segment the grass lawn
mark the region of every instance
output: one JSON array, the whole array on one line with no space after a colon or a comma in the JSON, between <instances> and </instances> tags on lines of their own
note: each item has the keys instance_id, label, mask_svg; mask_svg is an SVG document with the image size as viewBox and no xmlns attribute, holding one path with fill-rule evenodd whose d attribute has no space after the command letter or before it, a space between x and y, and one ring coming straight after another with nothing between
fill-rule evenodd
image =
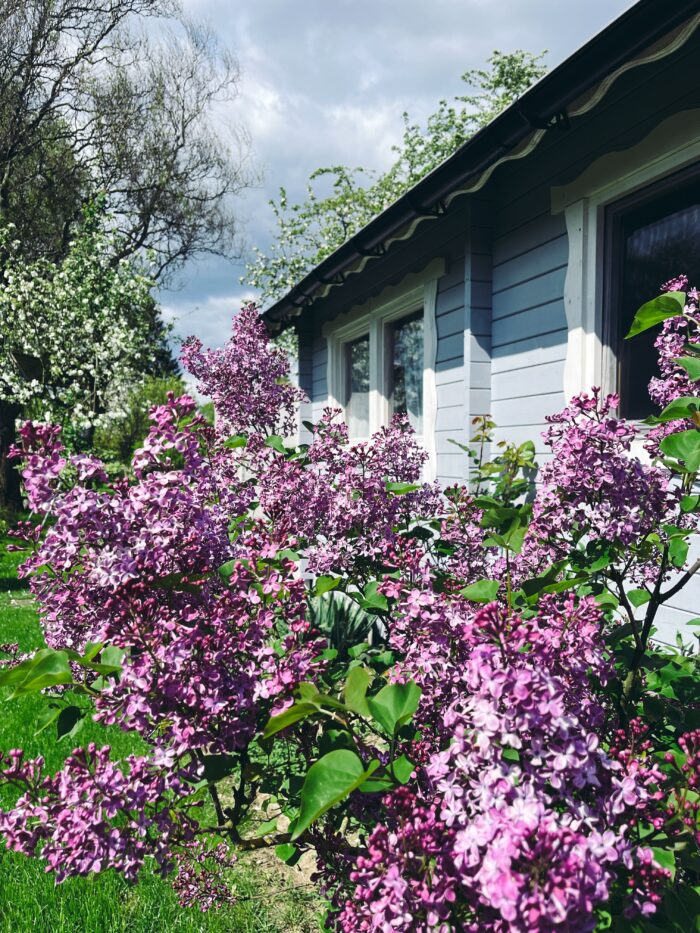
<instances>
[{"instance_id":1,"label":"grass lawn","mask_svg":"<svg viewBox=\"0 0 700 933\"><path fill-rule=\"evenodd\" d=\"M319 899L303 882L308 880L275 860L271 852L246 856L231 878L239 901L235 906L206 914L179 908L169 883L145 871L140 884L132 887L112 872L87 878L73 878L56 887L53 876L45 873L42 862L7 852L0 842L0 933L140 933L159 931L186 933L233 931L303 933L321 930ZM5 551L7 540L0 537L0 643L17 642L24 651L42 646L39 624L25 583L16 578L17 555ZM66 742L56 743L48 730L37 737L37 715L46 703L40 696L10 700L0 692L0 751L21 746L30 755L44 754L50 769L57 769L71 748ZM116 729L87 724L75 739L81 743L110 744L119 754L138 750L138 741Z\"/></svg>"}]
</instances>

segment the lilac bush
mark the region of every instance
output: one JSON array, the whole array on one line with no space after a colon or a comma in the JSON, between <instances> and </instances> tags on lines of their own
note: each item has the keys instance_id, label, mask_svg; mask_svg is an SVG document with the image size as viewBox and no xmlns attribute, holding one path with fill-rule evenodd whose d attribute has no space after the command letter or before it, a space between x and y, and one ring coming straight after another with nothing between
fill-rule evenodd
<instances>
[{"instance_id":1,"label":"lilac bush","mask_svg":"<svg viewBox=\"0 0 700 933\"><path fill-rule=\"evenodd\" d=\"M633 332L661 322L660 375L649 391L662 410L648 431L615 416L616 399L593 389L550 418L545 441L555 455L533 487L533 445L502 448L488 465L473 454L474 483L444 491L420 478L426 457L401 415L366 442L351 444L339 412L326 410L306 445L293 443L300 391L289 382L285 356L269 344L254 306L236 316L228 346L208 352L194 339L185 345L183 361L215 404L215 423L210 425L187 396L153 409L151 430L125 475L111 481L97 458L70 453L54 426L26 424L18 448L31 520L14 531L40 614L47 647L27 659L6 645L0 682L17 695L38 691L54 704L57 734L76 736L85 717L138 734L145 750L140 756L116 761L107 747L76 748L56 775L14 749L0 761L0 779L15 799L0 815L0 830L10 848L43 859L58 879L112 869L135 882L147 856L171 879L183 906L207 909L232 900L231 876L240 851L272 845L286 862L314 850L318 886L328 900L327 928L342 931L582 931L598 929L667 929L698 906L700 739L697 654L653 641L658 614L699 569L687 556L700 509L693 487L700 464L700 400L692 394L700 369L696 293L679 280L638 313ZM330 607L355 604L372 639L340 644L318 610L321 602ZM250 815L263 807L267 821L255 832ZM491 426L485 418L476 431L482 449ZM645 439L652 462L635 454Z\"/></svg>"}]
</instances>

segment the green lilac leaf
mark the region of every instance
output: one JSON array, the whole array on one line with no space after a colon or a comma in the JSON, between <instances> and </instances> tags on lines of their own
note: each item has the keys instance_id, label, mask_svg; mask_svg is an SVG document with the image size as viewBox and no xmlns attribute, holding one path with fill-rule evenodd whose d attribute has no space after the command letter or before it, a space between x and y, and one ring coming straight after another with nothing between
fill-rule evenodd
<instances>
[{"instance_id":1,"label":"green lilac leaf","mask_svg":"<svg viewBox=\"0 0 700 933\"><path fill-rule=\"evenodd\" d=\"M690 356L682 356L684 357L675 358L674 362L685 369L692 381L700 381L700 357Z\"/></svg>"},{"instance_id":2,"label":"green lilac leaf","mask_svg":"<svg viewBox=\"0 0 700 933\"><path fill-rule=\"evenodd\" d=\"M636 313L629 331L624 339L629 339L644 331L669 318L680 316L683 312L685 304L685 292L668 292L642 305Z\"/></svg>"},{"instance_id":3,"label":"green lilac leaf","mask_svg":"<svg viewBox=\"0 0 700 933\"><path fill-rule=\"evenodd\" d=\"M471 601L482 603L488 603L495 600L500 586L499 581L486 580L482 580L474 583L470 584L459 591L462 596Z\"/></svg>"},{"instance_id":4,"label":"green lilac leaf","mask_svg":"<svg viewBox=\"0 0 700 933\"><path fill-rule=\"evenodd\" d=\"M408 722L416 711L423 691L412 680L404 684L389 684L384 687L373 697L367 697L367 704L373 718L389 735L393 735L398 728Z\"/></svg>"},{"instance_id":5,"label":"green lilac leaf","mask_svg":"<svg viewBox=\"0 0 700 933\"><path fill-rule=\"evenodd\" d=\"M312 765L306 775L301 791L301 805L298 819L291 837L292 842L299 837L312 823L332 807L347 797L364 782L379 765L378 761L366 771L359 756L353 751L346 749L338 749L328 753Z\"/></svg>"},{"instance_id":6,"label":"green lilac leaf","mask_svg":"<svg viewBox=\"0 0 700 933\"><path fill-rule=\"evenodd\" d=\"M684 462L686 469L690 472L696 472L700 466L700 431L690 429L679 433L675 433L664 438L660 444L661 450L669 456Z\"/></svg>"},{"instance_id":7,"label":"green lilac leaf","mask_svg":"<svg viewBox=\"0 0 700 933\"><path fill-rule=\"evenodd\" d=\"M296 704L279 714L270 718L264 729L263 735L263 739L268 738L296 723L320 711L318 705L305 701Z\"/></svg>"},{"instance_id":8,"label":"green lilac leaf","mask_svg":"<svg viewBox=\"0 0 700 933\"><path fill-rule=\"evenodd\" d=\"M371 716L366 697L367 690L371 682L372 676L364 667L359 666L352 669L348 675L344 693L346 707L364 717Z\"/></svg>"}]
</instances>

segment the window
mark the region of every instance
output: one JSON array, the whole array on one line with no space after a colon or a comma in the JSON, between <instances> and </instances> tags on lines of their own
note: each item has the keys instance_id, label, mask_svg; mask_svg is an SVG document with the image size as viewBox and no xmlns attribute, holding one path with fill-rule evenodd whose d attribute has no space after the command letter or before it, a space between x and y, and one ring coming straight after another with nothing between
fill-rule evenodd
<instances>
[{"instance_id":1,"label":"window","mask_svg":"<svg viewBox=\"0 0 700 933\"><path fill-rule=\"evenodd\" d=\"M629 341L624 340L638 307L659 293L661 284L680 274L688 275L691 286L700 281L700 165L694 170L677 174L635 193L608 208L606 218L607 298L607 341L615 354L617 383L621 401L621 415L630 418L645 418L655 409L647 391L650 379L659 374L654 344L659 328L651 329Z\"/></svg>"},{"instance_id":2,"label":"window","mask_svg":"<svg viewBox=\"0 0 700 933\"><path fill-rule=\"evenodd\" d=\"M369 361L369 334L344 344L345 360L345 379L346 383L344 404L346 421L350 437L366 437L370 434L369 425L369 400L370 384Z\"/></svg>"},{"instance_id":3,"label":"window","mask_svg":"<svg viewBox=\"0 0 700 933\"><path fill-rule=\"evenodd\" d=\"M365 439L381 425L387 424L394 413L400 412L408 414L409 422L419 437L423 435L423 389L425 364L423 332L425 312L421 309L398 318L378 316L369 322L361 322L360 327L369 327L369 332L355 337L356 330L351 332L340 346L342 392L340 398L350 439ZM373 386L379 408L373 412L371 403ZM373 375L372 359L379 363Z\"/></svg>"},{"instance_id":4,"label":"window","mask_svg":"<svg viewBox=\"0 0 700 933\"><path fill-rule=\"evenodd\" d=\"M432 480L435 476L437 461L435 430L437 411L437 391L435 371L437 344L435 313L438 279L445 274L445 260L437 257L419 272L409 274L398 284L388 286L380 293L325 324L321 333L328 339L328 405L341 409L352 441L366 439L389 423L394 413L405 412L421 444L428 451L428 461L423 471L425 479Z\"/></svg>"},{"instance_id":5,"label":"window","mask_svg":"<svg viewBox=\"0 0 700 933\"><path fill-rule=\"evenodd\" d=\"M407 413L410 424L418 435L423 435L423 375L424 367L423 310L387 325L389 332L385 345L387 354L386 366L388 378L390 413Z\"/></svg>"}]
</instances>

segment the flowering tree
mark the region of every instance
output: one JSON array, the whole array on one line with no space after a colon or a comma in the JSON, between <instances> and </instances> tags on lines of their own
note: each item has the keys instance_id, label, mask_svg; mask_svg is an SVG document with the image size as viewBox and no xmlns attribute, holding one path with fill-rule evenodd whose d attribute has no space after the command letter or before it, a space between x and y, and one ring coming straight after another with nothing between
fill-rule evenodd
<instances>
[{"instance_id":1,"label":"flowering tree","mask_svg":"<svg viewBox=\"0 0 700 933\"><path fill-rule=\"evenodd\" d=\"M113 260L112 245L99 206L86 210L85 227L73 243L67 256L60 264L42 260L25 262L9 227L0 231L0 247L5 255L0 292L0 395L6 401L34 411L40 418L63 422L68 412L76 427L91 427L110 418L110 402L139 380L156 349L151 340L157 313L151 293L153 283L127 261L117 262Z\"/></svg>"},{"instance_id":2,"label":"flowering tree","mask_svg":"<svg viewBox=\"0 0 700 933\"><path fill-rule=\"evenodd\" d=\"M546 438L558 468L545 467L533 503L523 499L520 469L533 465L530 448L506 449L495 467L479 463L478 493L421 483L422 453L402 416L367 442L351 445L336 412L326 411L307 446L290 444L299 390L286 382L286 356L269 346L254 307L243 309L227 347L206 353L195 339L186 344L183 359L217 409L215 428L198 415L192 399L173 397L153 410L151 433L133 458L133 479L109 483L98 459L66 453L57 427L26 424L19 449L29 504L39 520L17 529L48 645L29 659L10 654L0 682L18 694L41 690L51 697L58 735L75 734L85 716L140 734L146 751L125 761L115 761L108 747L76 749L55 776L16 749L2 759L0 780L16 789L16 803L0 813L0 831L11 848L43 859L58 877L114 869L135 880L147 856L172 877L183 904L208 908L233 896L226 876L240 850L270 845L286 862L313 848L319 884L329 901L328 927L344 931L482 931L685 930L698 912L700 737L697 656L652 641L658 611L698 569L687 561L689 537L698 527L694 482L700 463L699 399L691 394L698 367L697 294L682 282L639 311L633 331L662 322L659 399L668 402L647 439L655 460L644 464L630 452L637 428L614 417L616 398L582 394L551 419ZM339 650L318 631L315 603L343 597L374 621L372 637ZM257 830L250 816L266 808Z\"/></svg>"}]
</instances>

